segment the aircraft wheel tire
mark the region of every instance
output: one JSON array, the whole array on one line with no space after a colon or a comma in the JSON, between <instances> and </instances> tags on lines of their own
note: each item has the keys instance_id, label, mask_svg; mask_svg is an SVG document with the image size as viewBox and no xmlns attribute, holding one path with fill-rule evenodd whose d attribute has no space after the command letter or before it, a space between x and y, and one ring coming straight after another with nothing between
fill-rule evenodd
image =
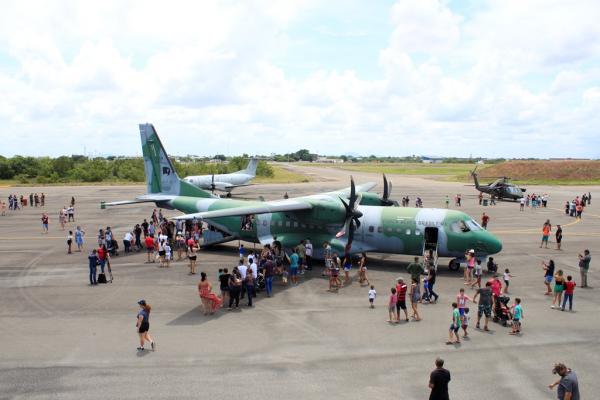
<instances>
[{"instance_id":1,"label":"aircraft wheel tire","mask_svg":"<svg viewBox=\"0 0 600 400\"><path fill-rule=\"evenodd\" d=\"M231 196L231 192L227 192L226 196L227 198L231 198L232 194Z\"/></svg>"},{"instance_id":2,"label":"aircraft wheel tire","mask_svg":"<svg viewBox=\"0 0 600 400\"><path fill-rule=\"evenodd\" d=\"M455 259L453 259L449 262L448 266L449 270L454 271L458 271L460 266L460 262L459 264Z\"/></svg>"}]
</instances>

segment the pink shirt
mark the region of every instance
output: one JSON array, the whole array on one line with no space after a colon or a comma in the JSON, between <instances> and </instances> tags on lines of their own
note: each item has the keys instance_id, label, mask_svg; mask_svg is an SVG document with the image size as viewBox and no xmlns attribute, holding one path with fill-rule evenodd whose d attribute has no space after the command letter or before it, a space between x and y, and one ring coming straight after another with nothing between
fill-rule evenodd
<instances>
[{"instance_id":1,"label":"pink shirt","mask_svg":"<svg viewBox=\"0 0 600 400\"><path fill-rule=\"evenodd\" d=\"M397 302L397 298L398 298L397 294L391 294L390 297L390 303L388 304L393 305L395 305Z\"/></svg>"}]
</instances>

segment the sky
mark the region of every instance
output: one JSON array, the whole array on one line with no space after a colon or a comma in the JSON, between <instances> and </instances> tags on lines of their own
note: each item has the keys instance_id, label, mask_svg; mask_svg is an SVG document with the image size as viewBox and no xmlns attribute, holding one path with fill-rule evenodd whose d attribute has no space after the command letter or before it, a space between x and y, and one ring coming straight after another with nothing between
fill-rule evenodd
<instances>
[{"instance_id":1,"label":"sky","mask_svg":"<svg viewBox=\"0 0 600 400\"><path fill-rule=\"evenodd\" d=\"M0 155L140 155L138 123L153 122L168 152L175 155L254 154L287 153L303 148L319 154L476 156L491 157L567 157L600 158L600 4L597 0L556 1L552 0L401 0L171 1L16 1L0 0Z\"/></svg>"}]
</instances>

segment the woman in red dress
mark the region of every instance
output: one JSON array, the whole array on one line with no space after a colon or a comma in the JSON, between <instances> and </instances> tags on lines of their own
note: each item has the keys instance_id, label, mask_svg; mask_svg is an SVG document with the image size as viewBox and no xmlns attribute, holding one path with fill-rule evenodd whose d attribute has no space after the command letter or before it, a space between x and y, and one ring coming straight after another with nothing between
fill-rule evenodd
<instances>
[{"instance_id":1,"label":"woman in red dress","mask_svg":"<svg viewBox=\"0 0 600 400\"><path fill-rule=\"evenodd\" d=\"M221 306L222 300L215 294L211 292L212 286L208 280L205 272L201 272L201 279L198 285L199 295L203 304L204 310L204 315L210 314L212 315Z\"/></svg>"}]
</instances>

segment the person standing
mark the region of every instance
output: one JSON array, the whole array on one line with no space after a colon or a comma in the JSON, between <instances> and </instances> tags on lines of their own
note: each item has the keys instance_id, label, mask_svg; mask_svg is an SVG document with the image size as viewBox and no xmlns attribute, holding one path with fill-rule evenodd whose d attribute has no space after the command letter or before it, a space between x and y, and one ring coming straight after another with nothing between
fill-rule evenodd
<instances>
[{"instance_id":1,"label":"person standing","mask_svg":"<svg viewBox=\"0 0 600 400\"><path fill-rule=\"evenodd\" d=\"M473 303L477 303L477 297L480 296L480 299L478 305L478 310L476 328L480 330L480 323L482 315L485 315L484 326L484 331L488 331L488 323L491 316L492 308L492 297L491 282L486 282L485 288L479 288L476 292L473 298Z\"/></svg>"},{"instance_id":2,"label":"person standing","mask_svg":"<svg viewBox=\"0 0 600 400\"><path fill-rule=\"evenodd\" d=\"M481 220L481 225L483 228L487 230L487 226L490 219L490 217L484 212L483 212Z\"/></svg>"},{"instance_id":3,"label":"person standing","mask_svg":"<svg viewBox=\"0 0 600 400\"><path fill-rule=\"evenodd\" d=\"M578 254L579 260L579 264L581 279L581 287L584 288L588 288L587 277L590 264L591 260L591 256L590 252L587 248L584 252L584 255Z\"/></svg>"},{"instance_id":4,"label":"person standing","mask_svg":"<svg viewBox=\"0 0 600 400\"><path fill-rule=\"evenodd\" d=\"M370 305L370 308L375 308L374 303L377 293L373 284L372 286L371 284L370 289L368 292L368 297ZM394 306L395 308L395 303Z\"/></svg>"},{"instance_id":5,"label":"person standing","mask_svg":"<svg viewBox=\"0 0 600 400\"><path fill-rule=\"evenodd\" d=\"M255 290L255 278L253 274L253 270L254 269L250 268L247 271L246 276L244 280L244 285L247 293L248 301L247 306L249 307L253 307L253 298L256 297Z\"/></svg>"},{"instance_id":6,"label":"person standing","mask_svg":"<svg viewBox=\"0 0 600 400\"><path fill-rule=\"evenodd\" d=\"M306 269L310 271L312 267L313 246L309 239L310 238L306 239L305 247Z\"/></svg>"},{"instance_id":7,"label":"person standing","mask_svg":"<svg viewBox=\"0 0 600 400\"><path fill-rule=\"evenodd\" d=\"M515 336L521 332L521 321L523 318L523 312L521 304L521 298L515 298L515 302L512 307L512 313L513 317L512 326L512 331L508 333Z\"/></svg>"},{"instance_id":8,"label":"person standing","mask_svg":"<svg viewBox=\"0 0 600 400\"><path fill-rule=\"evenodd\" d=\"M73 233L72 231L71 231L70 230L67 236L67 241L68 253L66 254L72 254Z\"/></svg>"},{"instance_id":9,"label":"person standing","mask_svg":"<svg viewBox=\"0 0 600 400\"><path fill-rule=\"evenodd\" d=\"M75 241L77 245L78 252L81 252L83 247L85 232L80 226L77 226L75 233Z\"/></svg>"},{"instance_id":10,"label":"person standing","mask_svg":"<svg viewBox=\"0 0 600 400\"><path fill-rule=\"evenodd\" d=\"M238 308L239 306L240 295L242 283L242 278L240 273L237 267L235 267L232 272L230 276L229 285L229 305L228 310L232 310L235 301L235 308Z\"/></svg>"},{"instance_id":11,"label":"person standing","mask_svg":"<svg viewBox=\"0 0 600 400\"><path fill-rule=\"evenodd\" d=\"M210 314L211 315L215 313L222 304L222 300L217 295L212 292L212 285L208 280L205 272L201 272L201 279L197 286L198 286L198 291L203 305L204 311L204 315Z\"/></svg>"},{"instance_id":12,"label":"person standing","mask_svg":"<svg viewBox=\"0 0 600 400\"><path fill-rule=\"evenodd\" d=\"M451 380L451 376L449 371L443 367L444 363L444 360L438 357L435 361L436 368L430 373L429 387L431 391L429 398L429 400L449 400L448 384Z\"/></svg>"},{"instance_id":13,"label":"person standing","mask_svg":"<svg viewBox=\"0 0 600 400\"><path fill-rule=\"evenodd\" d=\"M428 281L428 295L429 293L430 302L437 303L439 296L437 293L435 293L433 289L436 282L436 278L437 274L435 267L431 266L428 270L427 283Z\"/></svg>"},{"instance_id":14,"label":"person standing","mask_svg":"<svg viewBox=\"0 0 600 400\"><path fill-rule=\"evenodd\" d=\"M297 247L297 252L299 259L299 274L302 275L304 274L305 259L306 253L305 241L301 240L300 244Z\"/></svg>"},{"instance_id":15,"label":"person standing","mask_svg":"<svg viewBox=\"0 0 600 400\"><path fill-rule=\"evenodd\" d=\"M93 249L91 253L88 255L89 267L89 275L90 285L97 285L96 271L97 269L98 260L97 253L96 249Z\"/></svg>"},{"instance_id":16,"label":"person standing","mask_svg":"<svg viewBox=\"0 0 600 400\"><path fill-rule=\"evenodd\" d=\"M460 340L458 332L461 327L461 319L460 314L458 310L458 306L456 302L452 303L453 310L452 313L452 322L449 329L449 338L446 344L451 345L455 343L460 345ZM456 337L456 341L454 343L453 339L454 335Z\"/></svg>"},{"instance_id":17,"label":"person standing","mask_svg":"<svg viewBox=\"0 0 600 400\"><path fill-rule=\"evenodd\" d=\"M412 306L413 313L411 317L416 321L420 321L421 318L418 312L418 304L421 299L420 288L418 279L412 279L410 290L411 308Z\"/></svg>"},{"instance_id":18,"label":"person standing","mask_svg":"<svg viewBox=\"0 0 600 400\"><path fill-rule=\"evenodd\" d=\"M557 225L557 229L555 233L556 245L556 249L558 250L562 250L561 247L562 237L563 237L562 233L562 229L561 225Z\"/></svg>"},{"instance_id":19,"label":"person standing","mask_svg":"<svg viewBox=\"0 0 600 400\"><path fill-rule=\"evenodd\" d=\"M558 270L554 276L554 296L551 308L560 307L562 303L562 296L564 291L565 279L563 275L563 270Z\"/></svg>"},{"instance_id":20,"label":"person standing","mask_svg":"<svg viewBox=\"0 0 600 400\"><path fill-rule=\"evenodd\" d=\"M149 315L151 310L151 306L144 300L139 300L138 305L140 306L140 310L137 315L136 328L137 328L140 342L140 347L137 348L138 351L144 351L144 345L146 341L150 342L152 350L155 351L155 342L149 334Z\"/></svg>"},{"instance_id":21,"label":"person standing","mask_svg":"<svg viewBox=\"0 0 600 400\"><path fill-rule=\"evenodd\" d=\"M551 226L548 221L543 225L542 234L542 239L541 243L539 247L542 248L543 245L547 249L548 247L548 241L551 230Z\"/></svg>"},{"instance_id":22,"label":"person standing","mask_svg":"<svg viewBox=\"0 0 600 400\"><path fill-rule=\"evenodd\" d=\"M551 390L555 387L557 387L557 398L560 400L580 400L580 395L578 385L578 380L575 372L562 363L556 363L552 371L553 374L558 374L561 378L548 386Z\"/></svg>"},{"instance_id":23,"label":"person standing","mask_svg":"<svg viewBox=\"0 0 600 400\"><path fill-rule=\"evenodd\" d=\"M552 293L551 284L553 279L555 267L554 261L553 260L549 260L548 264L543 261L542 262L542 266L545 272L544 273L544 285L545 283L547 289L545 293L543 294L547 295L551 295Z\"/></svg>"},{"instance_id":24,"label":"person standing","mask_svg":"<svg viewBox=\"0 0 600 400\"><path fill-rule=\"evenodd\" d=\"M41 219L42 223L43 233L46 234L48 233L49 219L48 215L45 213L43 213Z\"/></svg>"},{"instance_id":25,"label":"person standing","mask_svg":"<svg viewBox=\"0 0 600 400\"><path fill-rule=\"evenodd\" d=\"M419 262L419 258L418 257L414 257L414 262L409 264L407 268L407 270L410 274L411 275L411 279L416 280L418 283L421 275L424 274L424 270L423 265Z\"/></svg>"},{"instance_id":26,"label":"person standing","mask_svg":"<svg viewBox=\"0 0 600 400\"><path fill-rule=\"evenodd\" d=\"M290 257L290 270L291 280L293 284L297 284L298 282L298 274L299 256L298 256L296 248L294 248Z\"/></svg>"},{"instance_id":27,"label":"person standing","mask_svg":"<svg viewBox=\"0 0 600 400\"><path fill-rule=\"evenodd\" d=\"M269 256L264 265L265 287L267 295L267 297L271 297L272 295L273 289L274 267L274 263L271 256Z\"/></svg>"},{"instance_id":28,"label":"person standing","mask_svg":"<svg viewBox=\"0 0 600 400\"><path fill-rule=\"evenodd\" d=\"M561 311L565 311L565 307L568 300L569 303L569 311L572 311L573 300L574 292L576 285L575 281L572 280L572 276L568 274L567 279L567 280L565 284L565 289L563 301L561 309Z\"/></svg>"}]
</instances>

